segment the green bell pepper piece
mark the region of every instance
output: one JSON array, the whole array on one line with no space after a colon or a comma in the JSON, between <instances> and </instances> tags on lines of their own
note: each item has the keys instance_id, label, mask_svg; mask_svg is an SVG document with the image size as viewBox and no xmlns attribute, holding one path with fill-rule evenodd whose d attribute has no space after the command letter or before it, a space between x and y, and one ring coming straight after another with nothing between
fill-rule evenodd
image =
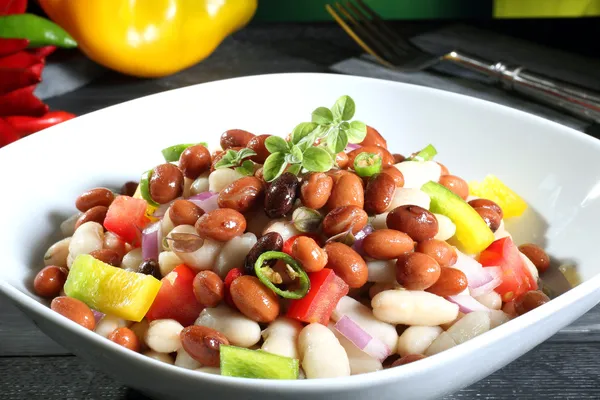
<instances>
[{"instance_id":1,"label":"green bell pepper piece","mask_svg":"<svg viewBox=\"0 0 600 400\"><path fill-rule=\"evenodd\" d=\"M262 379L298 379L299 371L299 360L270 353L260 350L251 350L234 346L220 345L220 361L221 375L226 376Z\"/></svg>"},{"instance_id":2,"label":"green bell pepper piece","mask_svg":"<svg viewBox=\"0 0 600 400\"><path fill-rule=\"evenodd\" d=\"M30 43L29 47L39 47L51 45L66 48L73 48L77 47L77 43L68 33L55 23L45 18L32 14L17 14L4 16L0 17L0 38L28 39Z\"/></svg>"}]
</instances>

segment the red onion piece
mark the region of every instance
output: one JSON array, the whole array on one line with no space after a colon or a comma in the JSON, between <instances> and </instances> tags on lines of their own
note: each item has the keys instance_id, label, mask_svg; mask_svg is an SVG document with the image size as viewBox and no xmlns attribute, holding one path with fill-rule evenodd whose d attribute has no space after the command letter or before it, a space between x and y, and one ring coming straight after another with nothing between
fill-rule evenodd
<instances>
[{"instance_id":1,"label":"red onion piece","mask_svg":"<svg viewBox=\"0 0 600 400\"><path fill-rule=\"evenodd\" d=\"M100 312L93 309L91 309L92 312L95 318L96 324L105 316L105 314Z\"/></svg>"},{"instance_id":2,"label":"red onion piece","mask_svg":"<svg viewBox=\"0 0 600 400\"><path fill-rule=\"evenodd\" d=\"M142 231L142 255L144 260L158 260L159 246L159 231L161 231L161 225L160 221L152 224Z\"/></svg>"},{"instance_id":3,"label":"red onion piece","mask_svg":"<svg viewBox=\"0 0 600 400\"><path fill-rule=\"evenodd\" d=\"M451 267L461 270L465 275L468 281L468 285L470 289L482 286L492 281L493 277L481 264L474 259L457 250L456 249L457 258L457 262Z\"/></svg>"},{"instance_id":4,"label":"red onion piece","mask_svg":"<svg viewBox=\"0 0 600 400\"><path fill-rule=\"evenodd\" d=\"M344 151L347 153L352 151L361 147L360 145L351 143L348 143L347 146Z\"/></svg>"},{"instance_id":5,"label":"red onion piece","mask_svg":"<svg viewBox=\"0 0 600 400\"><path fill-rule=\"evenodd\" d=\"M335 325L334 328L361 350L380 361L384 360L392 353L388 346L379 339L372 336L363 329L354 321L345 314Z\"/></svg>"},{"instance_id":6,"label":"red onion piece","mask_svg":"<svg viewBox=\"0 0 600 400\"><path fill-rule=\"evenodd\" d=\"M355 234L355 241L352 247L356 252L363 256L365 255L363 249L363 242L366 237L367 236L372 233L374 229L372 225L366 225L363 229Z\"/></svg>"},{"instance_id":7,"label":"red onion piece","mask_svg":"<svg viewBox=\"0 0 600 400\"><path fill-rule=\"evenodd\" d=\"M193 196L187 199L203 209L206 213L210 212L219 208L218 203L218 193L214 192L206 191L208 192L203 192Z\"/></svg>"},{"instance_id":8,"label":"red onion piece","mask_svg":"<svg viewBox=\"0 0 600 400\"><path fill-rule=\"evenodd\" d=\"M482 296L492 291L499 286L502 282L502 271L500 267L485 267L484 269L492 276L492 280L487 283L475 288L471 288L471 295L474 297Z\"/></svg>"},{"instance_id":9,"label":"red onion piece","mask_svg":"<svg viewBox=\"0 0 600 400\"><path fill-rule=\"evenodd\" d=\"M460 311L466 314L475 311L490 311L492 310L477 301L476 299L469 295L457 295L453 296L448 296L447 300L458 305Z\"/></svg>"}]
</instances>

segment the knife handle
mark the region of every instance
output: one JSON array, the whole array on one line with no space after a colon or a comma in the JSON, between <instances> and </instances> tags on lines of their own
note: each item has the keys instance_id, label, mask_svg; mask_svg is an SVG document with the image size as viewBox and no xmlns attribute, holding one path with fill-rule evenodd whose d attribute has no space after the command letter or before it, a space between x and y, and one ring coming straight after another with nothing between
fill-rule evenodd
<instances>
[{"instance_id":1,"label":"knife handle","mask_svg":"<svg viewBox=\"0 0 600 400\"><path fill-rule=\"evenodd\" d=\"M600 123L600 94L571 84L528 71L523 67L512 67L500 62L495 63L457 51L453 51L441 57L444 61L449 61L493 78L505 88L522 94L526 96L586 120Z\"/></svg>"}]
</instances>

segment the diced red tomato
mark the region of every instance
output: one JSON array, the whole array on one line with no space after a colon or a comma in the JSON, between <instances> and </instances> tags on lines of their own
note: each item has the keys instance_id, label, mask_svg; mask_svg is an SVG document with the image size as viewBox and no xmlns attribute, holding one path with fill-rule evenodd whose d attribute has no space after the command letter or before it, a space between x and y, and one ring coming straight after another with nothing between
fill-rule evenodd
<instances>
[{"instance_id":1,"label":"diced red tomato","mask_svg":"<svg viewBox=\"0 0 600 400\"><path fill-rule=\"evenodd\" d=\"M485 267L495 266L502 268L502 284L494 290L501 295L504 302L507 302L528 291L537 289L537 283L522 260L518 249L510 237L506 237L495 241L479 255L479 262Z\"/></svg>"},{"instance_id":2,"label":"diced red tomato","mask_svg":"<svg viewBox=\"0 0 600 400\"><path fill-rule=\"evenodd\" d=\"M308 274L311 286L309 291L305 297L301 299L291 301L287 314L288 317L296 319L302 322L311 323L317 322L322 324L327 325L331 315L337 304L341 298L348 294L349 288L347 284L330 269L324 268L323 270Z\"/></svg>"},{"instance_id":3,"label":"diced red tomato","mask_svg":"<svg viewBox=\"0 0 600 400\"><path fill-rule=\"evenodd\" d=\"M146 215L147 204L145 200L134 198L127 196L117 196L109 208L104 223L104 227L109 231L115 234L125 241L136 247L141 245L141 237L142 231L150 222Z\"/></svg>"},{"instance_id":4,"label":"diced red tomato","mask_svg":"<svg viewBox=\"0 0 600 400\"><path fill-rule=\"evenodd\" d=\"M283 246L282 251L283 252L291 256L292 256L292 247L296 239L302 236L305 236L311 238L317 242L318 243L320 243L320 239L318 235L308 233L306 234L301 234L290 237L289 239L285 241Z\"/></svg>"},{"instance_id":5,"label":"diced red tomato","mask_svg":"<svg viewBox=\"0 0 600 400\"><path fill-rule=\"evenodd\" d=\"M193 324L204 307L197 300L193 291L193 281L196 274L188 267L184 263L175 268L161 280L162 284L160 289L152 305L146 315L146 318L150 321L161 319L175 319L185 327Z\"/></svg>"},{"instance_id":6,"label":"diced red tomato","mask_svg":"<svg viewBox=\"0 0 600 400\"><path fill-rule=\"evenodd\" d=\"M230 287L233 281L244 274L242 270L238 268L232 268L228 273L224 281L224 299L227 304L235 309L237 309L232 299L230 292Z\"/></svg>"}]
</instances>

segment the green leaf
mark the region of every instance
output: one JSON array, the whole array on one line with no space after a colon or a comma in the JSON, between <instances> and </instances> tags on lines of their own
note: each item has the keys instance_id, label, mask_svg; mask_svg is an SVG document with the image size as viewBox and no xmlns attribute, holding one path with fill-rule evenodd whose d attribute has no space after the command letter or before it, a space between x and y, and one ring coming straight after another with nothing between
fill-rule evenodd
<instances>
[{"instance_id":1,"label":"green leaf","mask_svg":"<svg viewBox=\"0 0 600 400\"><path fill-rule=\"evenodd\" d=\"M277 153L275 152L288 153L289 151L289 144L282 138L278 136L270 136L264 141L265 146L270 153Z\"/></svg>"},{"instance_id":2,"label":"green leaf","mask_svg":"<svg viewBox=\"0 0 600 400\"><path fill-rule=\"evenodd\" d=\"M352 98L346 95L344 95L338 99L334 105L331 110L333 114L334 120L339 121L346 121L351 120L355 113L355 104Z\"/></svg>"},{"instance_id":3,"label":"green leaf","mask_svg":"<svg viewBox=\"0 0 600 400\"><path fill-rule=\"evenodd\" d=\"M336 132L331 132L327 138L327 146L331 152L335 154L339 153L345 149L348 143L348 138L344 130L337 129Z\"/></svg>"},{"instance_id":4,"label":"green leaf","mask_svg":"<svg viewBox=\"0 0 600 400\"><path fill-rule=\"evenodd\" d=\"M238 166L235 170L241 174L247 176L253 176L254 174L254 164L253 162L249 160L245 160L239 168Z\"/></svg>"},{"instance_id":5,"label":"green leaf","mask_svg":"<svg viewBox=\"0 0 600 400\"><path fill-rule=\"evenodd\" d=\"M237 157L236 155L235 159L237 162L237 164L241 163L242 160L255 155L257 154L254 150L247 148L241 148L237 153Z\"/></svg>"},{"instance_id":6,"label":"green leaf","mask_svg":"<svg viewBox=\"0 0 600 400\"><path fill-rule=\"evenodd\" d=\"M311 122L303 122L296 126L292 132L291 136L291 140L292 144L297 144L303 139L310 135L318 126L318 124Z\"/></svg>"},{"instance_id":7,"label":"green leaf","mask_svg":"<svg viewBox=\"0 0 600 400\"><path fill-rule=\"evenodd\" d=\"M312 122L320 125L329 124L333 122L333 115L331 110L325 107L320 107L316 109L315 109L312 114Z\"/></svg>"},{"instance_id":8,"label":"green leaf","mask_svg":"<svg viewBox=\"0 0 600 400\"><path fill-rule=\"evenodd\" d=\"M284 170L287 165L285 158L285 154L277 152L278 153L272 153L265 161L263 168L263 178L268 182L272 181L282 174Z\"/></svg>"},{"instance_id":9,"label":"green leaf","mask_svg":"<svg viewBox=\"0 0 600 400\"><path fill-rule=\"evenodd\" d=\"M303 160L303 153L301 149L297 146L292 146L291 150L291 154L293 157L295 161L293 162L294 164L299 163L301 163Z\"/></svg>"},{"instance_id":10,"label":"green leaf","mask_svg":"<svg viewBox=\"0 0 600 400\"><path fill-rule=\"evenodd\" d=\"M317 172L325 172L329 170L333 167L334 162L332 157L328 151L322 148L316 147L310 147L304 152L303 157L303 167L310 171Z\"/></svg>"},{"instance_id":11,"label":"green leaf","mask_svg":"<svg viewBox=\"0 0 600 400\"><path fill-rule=\"evenodd\" d=\"M365 138L367 133L367 129L366 125L362 122L358 121L353 121L349 123L349 127L346 131L347 136L350 143L358 143L362 142Z\"/></svg>"},{"instance_id":12,"label":"green leaf","mask_svg":"<svg viewBox=\"0 0 600 400\"><path fill-rule=\"evenodd\" d=\"M298 175L300 172L302 167L301 164L295 164L288 167L287 172L289 172L295 175Z\"/></svg>"},{"instance_id":13,"label":"green leaf","mask_svg":"<svg viewBox=\"0 0 600 400\"><path fill-rule=\"evenodd\" d=\"M215 165L215 169L229 168L232 167L236 166L237 164L233 162L228 160L223 157L222 159L218 161Z\"/></svg>"},{"instance_id":14,"label":"green leaf","mask_svg":"<svg viewBox=\"0 0 600 400\"><path fill-rule=\"evenodd\" d=\"M317 211L313 209L306 207L299 207L294 210L292 217L292 221L294 225L299 231L304 232L313 232L317 231L320 225L323 218L321 214Z\"/></svg>"}]
</instances>

